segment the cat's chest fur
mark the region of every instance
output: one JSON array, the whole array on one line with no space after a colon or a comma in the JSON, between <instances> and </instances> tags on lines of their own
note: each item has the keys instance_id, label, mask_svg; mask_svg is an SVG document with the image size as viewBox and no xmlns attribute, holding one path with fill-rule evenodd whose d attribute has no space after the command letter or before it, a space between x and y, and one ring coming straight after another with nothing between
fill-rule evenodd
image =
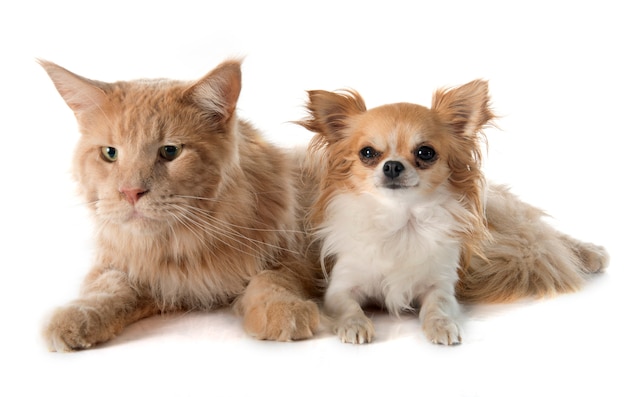
<instances>
[{"instance_id":1,"label":"cat's chest fur","mask_svg":"<svg viewBox=\"0 0 626 397\"><path fill-rule=\"evenodd\" d=\"M127 227L111 226L101 230L98 237L100 247L98 251L99 263L108 264L125 270L131 283L160 304L163 310L174 309L206 309L227 304L244 289L251 277L264 265L263 261L253 250L249 250L222 242L210 235L178 228L153 234L132 233Z\"/></svg>"}]
</instances>

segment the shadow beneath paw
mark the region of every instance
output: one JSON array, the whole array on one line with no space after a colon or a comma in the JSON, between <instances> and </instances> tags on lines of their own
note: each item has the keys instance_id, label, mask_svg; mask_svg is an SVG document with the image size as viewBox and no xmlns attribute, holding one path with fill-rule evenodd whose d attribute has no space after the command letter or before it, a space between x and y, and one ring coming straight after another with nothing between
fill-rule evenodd
<instances>
[{"instance_id":1,"label":"shadow beneath paw","mask_svg":"<svg viewBox=\"0 0 626 397\"><path fill-rule=\"evenodd\" d=\"M140 343L147 340L152 342L156 339L169 340L206 340L217 341L242 339L248 337L243 330L241 324L241 318L227 308L206 312L200 311L163 313L140 320L126 327L118 336L107 342L96 346L96 348L112 347L132 343Z\"/></svg>"}]
</instances>

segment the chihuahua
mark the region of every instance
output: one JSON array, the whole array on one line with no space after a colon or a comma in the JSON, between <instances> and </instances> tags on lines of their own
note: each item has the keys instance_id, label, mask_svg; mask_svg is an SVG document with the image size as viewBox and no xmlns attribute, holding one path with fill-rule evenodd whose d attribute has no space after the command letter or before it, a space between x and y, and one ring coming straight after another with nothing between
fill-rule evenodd
<instances>
[{"instance_id":1,"label":"chihuahua","mask_svg":"<svg viewBox=\"0 0 626 397\"><path fill-rule=\"evenodd\" d=\"M540 219L543 213L520 200L501 186L488 186L481 170L483 131L494 119L486 81L476 80L456 88L436 90L431 108L409 103L388 104L368 110L361 96L355 91L309 91L308 116L298 124L316 133L309 149L310 162L318 162L319 190L310 210L309 222L317 239L319 255L328 284L324 296L324 309L333 321L333 329L343 342L359 344L372 342L375 328L361 307L371 303L381 305L394 314L417 309L426 337L437 344L452 345L462 343L457 296L472 301L503 301L525 296L577 290L585 274L600 271L606 266L608 256L602 247L576 240L553 229Z\"/></svg>"}]
</instances>

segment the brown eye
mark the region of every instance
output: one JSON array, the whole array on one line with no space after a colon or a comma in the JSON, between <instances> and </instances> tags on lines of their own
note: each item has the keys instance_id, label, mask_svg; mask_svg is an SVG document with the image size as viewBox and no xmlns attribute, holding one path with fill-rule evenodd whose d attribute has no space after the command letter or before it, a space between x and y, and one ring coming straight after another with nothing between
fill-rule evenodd
<instances>
[{"instance_id":1,"label":"brown eye","mask_svg":"<svg viewBox=\"0 0 626 397\"><path fill-rule=\"evenodd\" d=\"M182 150L182 146L174 145L166 145L162 147L161 147L159 151L160 156L164 159L168 161L171 161L175 159L181 154Z\"/></svg>"},{"instance_id":2,"label":"brown eye","mask_svg":"<svg viewBox=\"0 0 626 397\"><path fill-rule=\"evenodd\" d=\"M369 146L362 148L359 152L360 160L366 165L372 165L376 163L377 159L381 154L380 152Z\"/></svg>"},{"instance_id":3,"label":"brown eye","mask_svg":"<svg viewBox=\"0 0 626 397\"><path fill-rule=\"evenodd\" d=\"M373 147L367 146L360 150L359 154L360 156L363 161L372 160L380 156L380 152L376 151Z\"/></svg>"},{"instance_id":4,"label":"brown eye","mask_svg":"<svg viewBox=\"0 0 626 397\"><path fill-rule=\"evenodd\" d=\"M362 149L361 148L360 155L363 158L370 159L376 157L376 151L371 147L366 147Z\"/></svg>"},{"instance_id":5,"label":"brown eye","mask_svg":"<svg viewBox=\"0 0 626 397\"><path fill-rule=\"evenodd\" d=\"M102 158L106 161L110 162L114 162L116 161L118 156L118 152L116 148L112 147L103 147L101 148L101 152Z\"/></svg>"},{"instance_id":6,"label":"brown eye","mask_svg":"<svg viewBox=\"0 0 626 397\"><path fill-rule=\"evenodd\" d=\"M425 145L420 147L415 151L415 155L418 159L426 162L430 162L435 160L437 155L436 151L431 147L429 146L425 146Z\"/></svg>"}]
</instances>

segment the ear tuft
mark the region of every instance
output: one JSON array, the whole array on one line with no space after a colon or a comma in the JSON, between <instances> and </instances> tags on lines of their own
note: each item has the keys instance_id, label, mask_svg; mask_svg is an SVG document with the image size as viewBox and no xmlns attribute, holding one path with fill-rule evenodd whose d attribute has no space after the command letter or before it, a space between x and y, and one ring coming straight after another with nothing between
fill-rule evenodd
<instances>
[{"instance_id":1,"label":"ear tuft","mask_svg":"<svg viewBox=\"0 0 626 397\"><path fill-rule=\"evenodd\" d=\"M438 90L434 93L432 103L432 109L437 112L444 123L448 124L455 133L460 134L474 134L478 132L495 117L490 108L490 101L487 81L483 80L475 80L471 82L456 88Z\"/></svg>"},{"instance_id":2,"label":"ear tuft","mask_svg":"<svg viewBox=\"0 0 626 397\"><path fill-rule=\"evenodd\" d=\"M56 88L67 104L74 112L77 116L82 113L89 111L95 108L99 108L106 99L106 93L107 83L87 79L81 76L75 74L49 61L38 59L38 63L43 67L53 82Z\"/></svg>"},{"instance_id":3,"label":"ear tuft","mask_svg":"<svg viewBox=\"0 0 626 397\"><path fill-rule=\"evenodd\" d=\"M327 141L332 142L339 140L345 135L343 133L347 126L349 117L367 111L366 106L361 96L355 90L346 90L338 92L331 92L320 90L308 91L309 100L306 106L309 117L296 123L302 126L313 132L321 134Z\"/></svg>"},{"instance_id":4,"label":"ear tuft","mask_svg":"<svg viewBox=\"0 0 626 397\"><path fill-rule=\"evenodd\" d=\"M242 78L241 69L241 60L233 59L224 62L197 82L186 92L198 106L208 113L222 121L228 121L234 114L241 89L241 82Z\"/></svg>"}]
</instances>

